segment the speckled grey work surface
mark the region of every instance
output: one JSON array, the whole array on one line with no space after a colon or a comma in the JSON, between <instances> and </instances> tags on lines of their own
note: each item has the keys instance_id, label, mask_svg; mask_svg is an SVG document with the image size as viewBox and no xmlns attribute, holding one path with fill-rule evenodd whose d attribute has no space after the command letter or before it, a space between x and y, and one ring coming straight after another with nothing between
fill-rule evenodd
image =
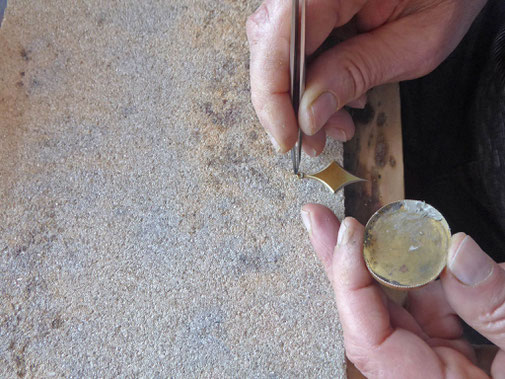
<instances>
[{"instance_id":1,"label":"speckled grey work surface","mask_svg":"<svg viewBox=\"0 0 505 379\"><path fill-rule=\"evenodd\" d=\"M343 216L343 194L332 194L316 182L299 181L291 176L288 156L276 156L258 123L249 100L248 49L244 28L246 17L259 5L259 1L87 1L83 2L11 0L8 4L0 35L0 377L302 377L343 377L345 368L341 332L330 286L314 255L299 216L300 206L309 201L322 202ZM326 155L303 166L308 170L323 168L332 158L341 159L341 146L330 142Z\"/></svg>"}]
</instances>

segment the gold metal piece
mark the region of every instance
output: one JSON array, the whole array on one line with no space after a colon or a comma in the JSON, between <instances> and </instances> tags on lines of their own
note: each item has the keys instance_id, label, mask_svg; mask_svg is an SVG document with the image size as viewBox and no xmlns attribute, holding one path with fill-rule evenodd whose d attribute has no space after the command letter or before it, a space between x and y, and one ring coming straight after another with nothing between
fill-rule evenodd
<instances>
[{"instance_id":1,"label":"gold metal piece","mask_svg":"<svg viewBox=\"0 0 505 379\"><path fill-rule=\"evenodd\" d=\"M334 193L345 186L357 182L364 181L364 179L359 178L351 174L341 167L337 162L333 161L326 168L321 171L317 173L312 175L300 173L296 174L300 179L309 178L314 179L322 183L329 189Z\"/></svg>"},{"instance_id":2,"label":"gold metal piece","mask_svg":"<svg viewBox=\"0 0 505 379\"><path fill-rule=\"evenodd\" d=\"M365 227L364 248L364 258L367 266L372 275L381 283L389 287L401 289L407 289L422 286L436 279L446 265L451 234L448 224L440 212L431 206L421 201L411 200L401 200L386 205L377 211L370 219Z\"/></svg>"}]
</instances>

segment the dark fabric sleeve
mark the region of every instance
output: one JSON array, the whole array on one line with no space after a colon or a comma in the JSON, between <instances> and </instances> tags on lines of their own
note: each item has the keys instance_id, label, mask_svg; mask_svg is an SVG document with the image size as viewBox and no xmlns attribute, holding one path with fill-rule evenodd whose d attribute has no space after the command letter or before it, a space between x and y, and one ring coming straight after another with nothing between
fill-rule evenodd
<instances>
[{"instance_id":1,"label":"dark fabric sleeve","mask_svg":"<svg viewBox=\"0 0 505 379\"><path fill-rule=\"evenodd\" d=\"M448 59L429 75L420 79L401 83L403 138L404 150L406 197L423 200L433 205L445 215L453 233L462 231L472 236L488 254L498 261L505 261L505 93L502 79L503 75L496 52L505 18L505 1L490 1L481 13L463 41Z\"/></svg>"},{"instance_id":2,"label":"dark fabric sleeve","mask_svg":"<svg viewBox=\"0 0 505 379\"><path fill-rule=\"evenodd\" d=\"M505 262L505 64L504 60L505 44L505 2L496 0L487 4L460 45L434 72L420 79L401 83L402 115L406 197L426 201L439 209L446 218L453 233L461 231L471 235L492 258L499 262ZM491 343L465 323L463 332L471 343Z\"/></svg>"}]
</instances>

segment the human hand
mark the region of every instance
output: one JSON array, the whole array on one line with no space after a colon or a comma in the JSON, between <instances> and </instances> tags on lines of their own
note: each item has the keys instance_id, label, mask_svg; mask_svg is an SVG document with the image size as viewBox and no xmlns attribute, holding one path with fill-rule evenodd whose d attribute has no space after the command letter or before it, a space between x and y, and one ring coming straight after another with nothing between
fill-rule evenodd
<instances>
[{"instance_id":1,"label":"human hand","mask_svg":"<svg viewBox=\"0 0 505 379\"><path fill-rule=\"evenodd\" d=\"M366 101L366 91L377 85L420 77L428 73L438 66L458 44L485 3L485 0L310 0L307 6L306 54L312 55L334 29L348 23L354 16L359 34L341 43L317 57L307 69L307 83L298 114L299 126L306 135L303 147L305 152L311 156L319 155L324 147L327 135L342 141L349 140L354 134L354 124L349 114L342 108L345 104L363 108ZM295 145L298 133L298 126L290 99L289 54L291 0L265 0L259 8L247 21L247 33L250 46L251 62L250 66L251 88L251 98L259 119L278 151L286 152Z\"/></svg>"},{"instance_id":2,"label":"human hand","mask_svg":"<svg viewBox=\"0 0 505 379\"><path fill-rule=\"evenodd\" d=\"M492 378L505 378L505 269L490 259L469 236L459 233L452 237L447 266L439 280L421 288L409 291L407 303L405 308L390 301L368 272L362 254L364 227L353 218L346 218L341 225L333 213L327 207L310 203L302 208L302 218L309 232L311 241L318 257L321 261L334 290L348 358L368 378L487 378L486 374L475 365L476 360L473 348L462 336L462 329L458 316L500 348L491 366Z\"/></svg>"}]
</instances>

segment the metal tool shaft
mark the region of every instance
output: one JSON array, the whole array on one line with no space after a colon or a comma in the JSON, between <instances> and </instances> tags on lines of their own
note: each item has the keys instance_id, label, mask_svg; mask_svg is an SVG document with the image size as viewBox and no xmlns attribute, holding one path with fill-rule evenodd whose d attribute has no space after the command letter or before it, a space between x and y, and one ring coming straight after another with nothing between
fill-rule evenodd
<instances>
[{"instance_id":1,"label":"metal tool shaft","mask_svg":"<svg viewBox=\"0 0 505 379\"><path fill-rule=\"evenodd\" d=\"M306 26L305 22L306 12L306 4L305 0L292 0L291 36L290 45L290 93L294 111L297 118L300 103L305 87L305 32ZM303 134L299 128L298 142L291 152L294 174L298 175L300 166L302 147Z\"/></svg>"}]
</instances>

